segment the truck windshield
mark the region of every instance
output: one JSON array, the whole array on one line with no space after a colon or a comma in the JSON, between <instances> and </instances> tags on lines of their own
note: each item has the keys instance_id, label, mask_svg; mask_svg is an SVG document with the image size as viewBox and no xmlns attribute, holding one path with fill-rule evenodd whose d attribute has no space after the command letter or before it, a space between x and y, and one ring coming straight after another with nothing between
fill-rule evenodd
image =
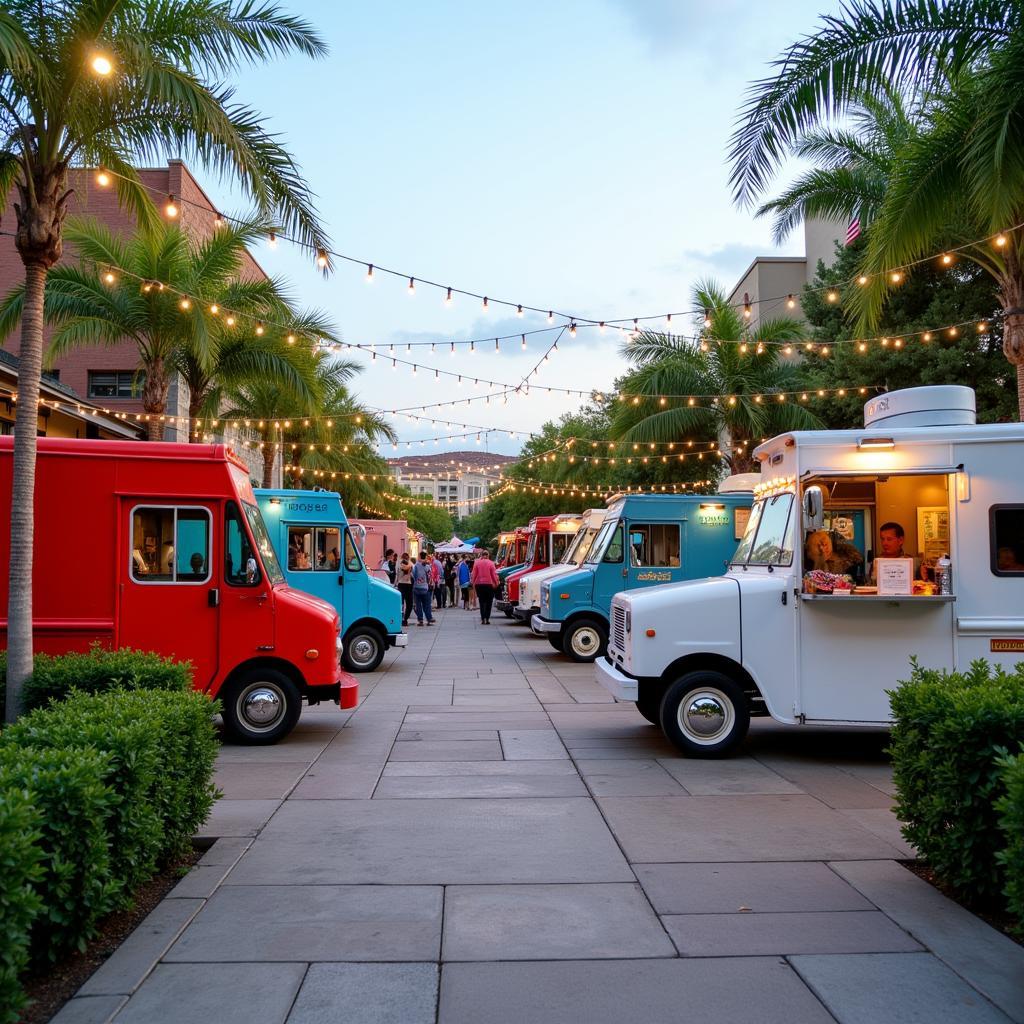
<instances>
[{"instance_id":1,"label":"truck windshield","mask_svg":"<svg viewBox=\"0 0 1024 1024\"><path fill-rule=\"evenodd\" d=\"M745 534L732 560L732 564L767 565L788 566L792 564L793 554L792 530L790 521L794 495L787 492L760 500L753 506Z\"/></svg>"},{"instance_id":2,"label":"truck windshield","mask_svg":"<svg viewBox=\"0 0 1024 1024\"><path fill-rule=\"evenodd\" d=\"M285 579L261 514L257 506L244 502L243 506L247 520L262 562L268 578L272 584L283 583Z\"/></svg>"},{"instance_id":3,"label":"truck windshield","mask_svg":"<svg viewBox=\"0 0 1024 1024\"><path fill-rule=\"evenodd\" d=\"M592 545L586 558L586 564L596 564L601 562L609 548L609 561L620 561L622 556L622 538L619 519L612 519L604 522Z\"/></svg>"},{"instance_id":4,"label":"truck windshield","mask_svg":"<svg viewBox=\"0 0 1024 1024\"><path fill-rule=\"evenodd\" d=\"M531 533L529 539L525 555L525 559L526 564L533 564L536 545L537 533Z\"/></svg>"},{"instance_id":5,"label":"truck windshield","mask_svg":"<svg viewBox=\"0 0 1024 1024\"><path fill-rule=\"evenodd\" d=\"M581 528L574 537L562 560L562 564L578 564L585 558L596 535L596 530L592 528Z\"/></svg>"}]
</instances>

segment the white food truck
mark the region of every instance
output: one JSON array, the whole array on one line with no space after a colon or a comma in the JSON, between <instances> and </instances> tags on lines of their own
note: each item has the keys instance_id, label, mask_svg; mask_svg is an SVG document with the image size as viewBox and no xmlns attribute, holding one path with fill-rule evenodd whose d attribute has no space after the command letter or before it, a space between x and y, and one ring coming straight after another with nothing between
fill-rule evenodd
<instances>
[{"instance_id":1,"label":"white food truck","mask_svg":"<svg viewBox=\"0 0 1024 1024\"><path fill-rule=\"evenodd\" d=\"M909 675L912 655L925 667L961 669L979 657L1007 667L1024 660L1024 423L976 425L974 391L963 386L942 386L897 391L871 399L864 407L865 429L780 434L755 449L763 473L747 527L726 575L615 595L607 656L595 662L597 679L619 700L631 701L685 753L700 757L723 756L744 739L751 716L770 716L782 723L879 727L891 722L887 691ZM946 555L952 568L943 587Z\"/></svg>"},{"instance_id":2,"label":"white food truck","mask_svg":"<svg viewBox=\"0 0 1024 1024\"><path fill-rule=\"evenodd\" d=\"M516 618L529 624L534 614L540 611L541 584L572 571L582 565L604 520L607 509L586 509L579 518L578 530L561 561L554 565L531 572L521 578L519 588L519 602L513 613Z\"/></svg>"}]
</instances>

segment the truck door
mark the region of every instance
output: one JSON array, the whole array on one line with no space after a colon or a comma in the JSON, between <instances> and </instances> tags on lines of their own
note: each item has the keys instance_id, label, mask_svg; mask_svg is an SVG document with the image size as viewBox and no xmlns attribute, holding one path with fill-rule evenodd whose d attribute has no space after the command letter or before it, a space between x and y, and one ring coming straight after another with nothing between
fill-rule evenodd
<instances>
[{"instance_id":1,"label":"truck door","mask_svg":"<svg viewBox=\"0 0 1024 1024\"><path fill-rule=\"evenodd\" d=\"M351 624L367 613L368 605L369 577L350 530L344 529L342 565L338 577L342 601L333 603L341 605L343 610L342 623L343 635Z\"/></svg>"},{"instance_id":2,"label":"truck door","mask_svg":"<svg viewBox=\"0 0 1024 1024\"><path fill-rule=\"evenodd\" d=\"M214 526L218 511L216 503L192 502L185 504L158 503L149 499L124 498L121 507L127 546L120 554L123 567L120 577L119 644L192 662L194 683L199 690L207 688L217 672L219 620L216 599L218 581L215 566Z\"/></svg>"},{"instance_id":3,"label":"truck door","mask_svg":"<svg viewBox=\"0 0 1024 1024\"><path fill-rule=\"evenodd\" d=\"M223 676L240 664L252 658L272 654L275 649L275 628L272 580L267 579L261 559L255 557L253 539L237 502L226 501L221 514L222 523L219 530L222 546L219 563L223 568L216 595L219 606L219 672ZM259 550L270 546L269 537L254 540Z\"/></svg>"},{"instance_id":4,"label":"truck door","mask_svg":"<svg viewBox=\"0 0 1024 1024\"><path fill-rule=\"evenodd\" d=\"M622 589L631 589L678 581L685 578L682 562L684 523L679 521L671 522L637 522L629 521L625 563L623 570L624 584Z\"/></svg>"}]
</instances>

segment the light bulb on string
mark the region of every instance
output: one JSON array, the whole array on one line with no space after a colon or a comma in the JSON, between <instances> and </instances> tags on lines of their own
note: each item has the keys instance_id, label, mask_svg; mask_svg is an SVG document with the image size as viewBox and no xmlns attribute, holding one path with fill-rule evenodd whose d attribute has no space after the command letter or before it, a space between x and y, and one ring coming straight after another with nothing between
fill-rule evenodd
<instances>
[{"instance_id":1,"label":"light bulb on string","mask_svg":"<svg viewBox=\"0 0 1024 1024\"><path fill-rule=\"evenodd\" d=\"M407 291L410 297L415 294L415 281L413 277L410 277L409 280Z\"/></svg>"},{"instance_id":2,"label":"light bulb on string","mask_svg":"<svg viewBox=\"0 0 1024 1024\"><path fill-rule=\"evenodd\" d=\"M517 307L516 315L521 318L522 318L524 314L522 305L520 303Z\"/></svg>"},{"instance_id":3,"label":"light bulb on string","mask_svg":"<svg viewBox=\"0 0 1024 1024\"><path fill-rule=\"evenodd\" d=\"M487 312L489 308L489 300L487 296L484 296L482 302L482 308L483 312Z\"/></svg>"},{"instance_id":4,"label":"light bulb on string","mask_svg":"<svg viewBox=\"0 0 1024 1024\"><path fill-rule=\"evenodd\" d=\"M273 250L277 248L277 238L275 232L271 231L268 235L267 244L268 248Z\"/></svg>"},{"instance_id":5,"label":"light bulb on string","mask_svg":"<svg viewBox=\"0 0 1024 1024\"><path fill-rule=\"evenodd\" d=\"M179 209L175 199L174 194L169 194L164 207L164 212L167 217L172 219L177 217L179 213Z\"/></svg>"},{"instance_id":6,"label":"light bulb on string","mask_svg":"<svg viewBox=\"0 0 1024 1024\"><path fill-rule=\"evenodd\" d=\"M112 180L110 175L104 168L100 168L96 175L96 182L99 187L105 188L110 186Z\"/></svg>"},{"instance_id":7,"label":"light bulb on string","mask_svg":"<svg viewBox=\"0 0 1024 1024\"><path fill-rule=\"evenodd\" d=\"M553 311L549 310L547 316L547 320L548 324L552 324L554 318Z\"/></svg>"},{"instance_id":8,"label":"light bulb on string","mask_svg":"<svg viewBox=\"0 0 1024 1024\"><path fill-rule=\"evenodd\" d=\"M527 342L524 333L521 337L521 348L524 352L527 348Z\"/></svg>"}]
</instances>

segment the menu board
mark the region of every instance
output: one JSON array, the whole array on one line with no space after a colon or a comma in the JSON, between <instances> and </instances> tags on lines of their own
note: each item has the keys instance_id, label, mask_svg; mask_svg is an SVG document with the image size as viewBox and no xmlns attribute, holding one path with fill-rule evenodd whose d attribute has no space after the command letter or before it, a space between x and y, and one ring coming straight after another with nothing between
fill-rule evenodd
<instances>
[{"instance_id":1,"label":"menu board","mask_svg":"<svg viewBox=\"0 0 1024 1024\"><path fill-rule=\"evenodd\" d=\"M950 552L949 531L949 515L948 508L944 506L928 507L917 507L917 523L918 547L924 561L932 565L942 555Z\"/></svg>"},{"instance_id":2,"label":"menu board","mask_svg":"<svg viewBox=\"0 0 1024 1024\"><path fill-rule=\"evenodd\" d=\"M750 515L750 508L738 507L734 511L734 536L736 540L741 540L746 530Z\"/></svg>"},{"instance_id":3,"label":"menu board","mask_svg":"<svg viewBox=\"0 0 1024 1024\"><path fill-rule=\"evenodd\" d=\"M878 595L905 596L911 595L913 591L914 563L914 558L883 558L876 558L874 563Z\"/></svg>"}]
</instances>

